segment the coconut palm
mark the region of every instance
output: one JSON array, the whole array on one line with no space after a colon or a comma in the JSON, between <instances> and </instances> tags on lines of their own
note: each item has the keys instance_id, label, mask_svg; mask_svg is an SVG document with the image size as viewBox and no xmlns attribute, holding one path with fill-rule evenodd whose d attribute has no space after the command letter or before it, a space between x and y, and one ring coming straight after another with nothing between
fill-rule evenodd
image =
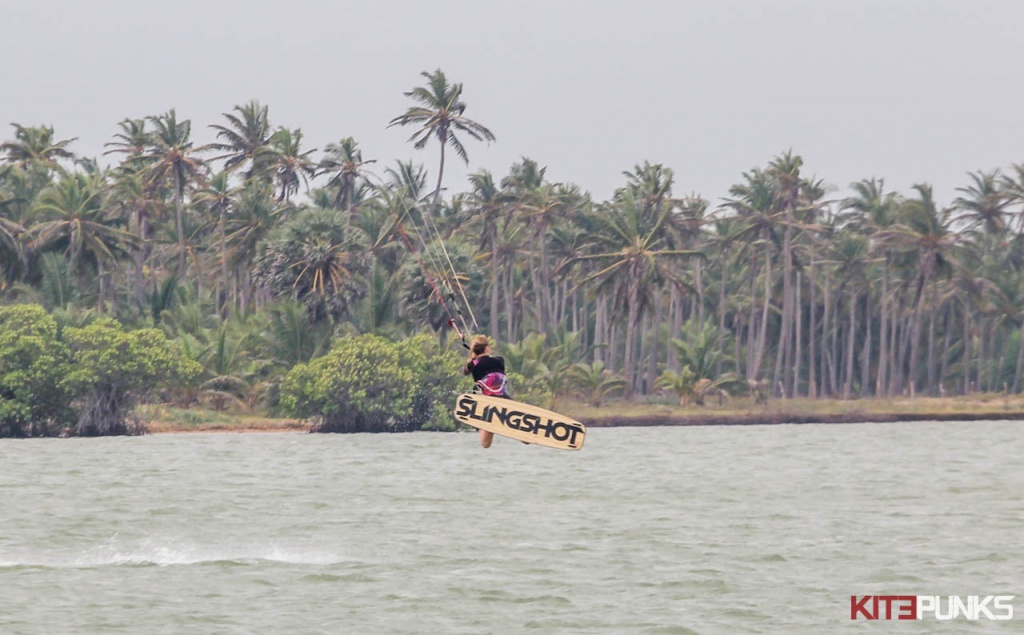
<instances>
[{"instance_id":1,"label":"coconut palm","mask_svg":"<svg viewBox=\"0 0 1024 635\"><path fill-rule=\"evenodd\" d=\"M956 189L963 194L954 200L953 207L962 213L953 219L954 223L965 222L964 231L972 235L980 228L986 233L999 237L1003 236L1008 228L1011 215L1012 193L1002 187L999 171L985 172L980 171L968 174L972 182L969 186Z\"/></svg>"},{"instance_id":2,"label":"coconut palm","mask_svg":"<svg viewBox=\"0 0 1024 635\"><path fill-rule=\"evenodd\" d=\"M361 185L365 186L366 173L366 166L376 161L374 160L364 160L357 142L351 137L342 138L338 143L327 144L324 158L319 162L319 175L330 175L329 186L338 189L334 199L334 204L337 209L347 210L350 215L354 213L356 203L359 197L359 189Z\"/></svg>"},{"instance_id":3,"label":"coconut palm","mask_svg":"<svg viewBox=\"0 0 1024 635\"><path fill-rule=\"evenodd\" d=\"M249 165L244 177L248 179L258 172L257 157L269 144L271 139L271 130L267 106L263 106L255 99L243 105L236 105L231 113L223 113L228 125L210 125L217 133L217 138L221 140L208 146L213 150L223 153L212 160L224 160L224 169L230 173Z\"/></svg>"},{"instance_id":4,"label":"coconut palm","mask_svg":"<svg viewBox=\"0 0 1024 635\"><path fill-rule=\"evenodd\" d=\"M918 184L914 186L919 198L906 200L900 207L898 223L879 233L881 238L890 242L894 250L910 255L914 260L914 273L915 277L910 342L909 380L912 389L916 390L921 332L926 304L935 307L933 283L938 276L948 274L956 261L961 239L952 229L952 208L940 209L934 200L932 187L926 184Z\"/></svg>"},{"instance_id":5,"label":"coconut palm","mask_svg":"<svg viewBox=\"0 0 1024 635\"><path fill-rule=\"evenodd\" d=\"M20 237L25 231L21 224L2 215L8 201L0 201L0 291L5 290L10 283L14 280L21 266L26 264L23 246Z\"/></svg>"},{"instance_id":6,"label":"coconut palm","mask_svg":"<svg viewBox=\"0 0 1024 635\"><path fill-rule=\"evenodd\" d=\"M285 203L289 202L292 195L297 194L301 185L305 185L308 192L309 180L316 176L317 164L309 158L315 150L302 151L303 134L300 129L293 130L278 128L271 137L268 145L257 150L254 161L260 173L272 176L280 188L278 200Z\"/></svg>"},{"instance_id":7,"label":"coconut palm","mask_svg":"<svg viewBox=\"0 0 1024 635\"><path fill-rule=\"evenodd\" d=\"M222 310L227 304L227 297L230 284L227 250L227 217L234 203L236 191L230 186L228 170L223 170L212 177L204 188L198 191L193 202L206 208L216 224L219 243L221 276L220 283L222 287L218 296L218 301Z\"/></svg>"},{"instance_id":8,"label":"coconut palm","mask_svg":"<svg viewBox=\"0 0 1024 635\"><path fill-rule=\"evenodd\" d=\"M195 147L190 139L191 125L190 120L178 121L175 110L172 109L163 115L147 117L147 121L153 125L153 130L147 138L148 144L140 159L146 166L147 181L151 187L158 188L168 186L172 189L175 212L178 253L178 278L184 279L186 271L186 258L188 250L184 219L186 193L194 186L204 184L208 169L206 163L200 156L207 147Z\"/></svg>"},{"instance_id":9,"label":"coconut palm","mask_svg":"<svg viewBox=\"0 0 1024 635\"><path fill-rule=\"evenodd\" d=\"M449 145L468 165L468 155L457 133L463 133L479 141L495 141L495 136L488 128L463 116L467 106L461 100L463 84L450 84L442 71L438 69L432 73L424 72L420 73L427 81L427 85L415 88L404 94L419 105L410 108L403 114L391 120L388 127L414 125L421 126L409 139L416 149L423 149L431 138L436 138L440 146L440 158L437 184L434 192L433 207L437 208L442 188L445 160L445 150Z\"/></svg>"},{"instance_id":10,"label":"coconut palm","mask_svg":"<svg viewBox=\"0 0 1024 635\"><path fill-rule=\"evenodd\" d=\"M629 191L622 191L616 204L607 206L597 212L600 231L593 239L593 252L581 257L580 261L593 262L601 268L587 277L584 282L594 281L617 287L622 294L627 312L625 355L624 361L626 386L624 395L627 400L632 400L635 380L634 341L639 326L642 297L647 295L653 280L658 277L669 280L678 279L678 274L671 266L690 256L698 255L695 251L668 248L665 229L669 218L668 207L652 217L645 216L643 204Z\"/></svg>"},{"instance_id":11,"label":"coconut palm","mask_svg":"<svg viewBox=\"0 0 1024 635\"><path fill-rule=\"evenodd\" d=\"M52 186L42 192L34 208L38 219L25 233L30 249L37 251L60 249L66 254L73 271L84 278L87 264L95 265L100 275L100 304L103 302L103 277L105 265L113 265L120 257L128 255L139 245L138 238L116 226L109 217L104 184L100 176L77 173L64 176Z\"/></svg>"},{"instance_id":12,"label":"coconut palm","mask_svg":"<svg viewBox=\"0 0 1024 635\"><path fill-rule=\"evenodd\" d=\"M26 127L14 122L15 134L15 140L0 143L0 153L5 154L4 160L8 163L16 165L23 169L27 170L33 167L40 167L49 172L64 171L59 162L63 160L72 160L75 156L67 147L78 138L55 141L54 136L54 128L50 126Z\"/></svg>"}]
</instances>

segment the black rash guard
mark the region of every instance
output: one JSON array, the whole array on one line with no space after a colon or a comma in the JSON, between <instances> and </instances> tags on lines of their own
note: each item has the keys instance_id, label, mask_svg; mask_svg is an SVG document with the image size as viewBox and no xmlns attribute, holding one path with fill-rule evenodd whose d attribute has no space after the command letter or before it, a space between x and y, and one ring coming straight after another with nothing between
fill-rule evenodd
<instances>
[{"instance_id":1,"label":"black rash guard","mask_svg":"<svg viewBox=\"0 0 1024 635\"><path fill-rule=\"evenodd\" d=\"M472 374L474 381L480 381L489 374L496 372L505 374L505 365L502 357L494 357L484 355L468 362L462 374Z\"/></svg>"}]
</instances>

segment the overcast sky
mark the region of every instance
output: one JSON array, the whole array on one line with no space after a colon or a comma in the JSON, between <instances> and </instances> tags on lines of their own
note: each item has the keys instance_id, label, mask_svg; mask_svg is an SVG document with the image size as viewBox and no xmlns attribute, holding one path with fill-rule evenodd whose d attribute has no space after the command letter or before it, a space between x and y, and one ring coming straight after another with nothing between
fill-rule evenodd
<instances>
[{"instance_id":1,"label":"overcast sky","mask_svg":"<svg viewBox=\"0 0 1024 635\"><path fill-rule=\"evenodd\" d=\"M1019 0L804 0L629 0L396 1L142 0L0 0L5 59L0 69L0 139L13 138L9 123L55 126L58 138L78 137L71 149L88 156L99 156L122 120L177 110L179 119L191 118L196 142L212 141L209 124L223 123L222 114L255 97L270 108L271 124L303 129L309 150L352 135L379 165L412 158L436 170L437 145L416 152L407 142L411 130L385 126L412 103L401 93L424 82L418 73L439 68L464 87L465 115L489 127L498 139L489 146L468 140L469 168L449 161L447 189L463 191L467 172L486 167L500 177L523 155L547 166L550 180L574 182L603 200L625 181L621 173L646 160L674 169L677 195L696 192L717 203L742 174L790 148L804 158L805 172L845 190L850 182L875 175L905 194L915 182L930 181L941 204L950 202L970 171L1005 168L1024 159L1024 3Z\"/></svg>"}]
</instances>

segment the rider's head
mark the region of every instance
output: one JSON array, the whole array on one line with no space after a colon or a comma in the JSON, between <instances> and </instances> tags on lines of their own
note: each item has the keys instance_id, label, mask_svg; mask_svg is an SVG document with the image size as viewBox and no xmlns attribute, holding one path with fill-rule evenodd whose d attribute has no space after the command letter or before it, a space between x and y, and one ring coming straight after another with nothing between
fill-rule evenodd
<instances>
[{"instance_id":1,"label":"rider's head","mask_svg":"<svg viewBox=\"0 0 1024 635\"><path fill-rule=\"evenodd\" d=\"M485 335L478 335L473 340L471 346L471 351L474 356L480 356L488 353L490 349L490 345L488 337Z\"/></svg>"}]
</instances>

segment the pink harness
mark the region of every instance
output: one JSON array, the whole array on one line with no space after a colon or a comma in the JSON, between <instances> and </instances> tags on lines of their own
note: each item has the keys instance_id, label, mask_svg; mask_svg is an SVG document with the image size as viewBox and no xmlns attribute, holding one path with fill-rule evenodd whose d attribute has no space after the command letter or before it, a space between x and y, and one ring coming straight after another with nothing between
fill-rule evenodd
<instances>
[{"instance_id":1,"label":"pink harness","mask_svg":"<svg viewBox=\"0 0 1024 635\"><path fill-rule=\"evenodd\" d=\"M481 394L488 396L506 396L506 378L504 374L499 372L492 372L487 375L476 383L480 390Z\"/></svg>"}]
</instances>

